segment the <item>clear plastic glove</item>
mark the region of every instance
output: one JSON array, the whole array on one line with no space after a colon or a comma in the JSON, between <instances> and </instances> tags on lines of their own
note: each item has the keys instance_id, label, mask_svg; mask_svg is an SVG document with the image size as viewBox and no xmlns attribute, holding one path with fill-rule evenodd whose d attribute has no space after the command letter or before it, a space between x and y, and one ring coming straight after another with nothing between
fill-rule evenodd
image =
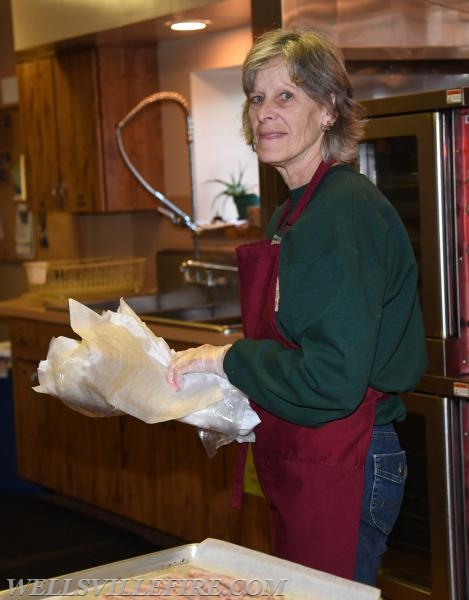
<instances>
[{"instance_id":1,"label":"clear plastic glove","mask_svg":"<svg viewBox=\"0 0 469 600\"><path fill-rule=\"evenodd\" d=\"M181 389L183 386L183 376L188 373L213 373L222 377L226 377L223 367L223 363L224 357L231 344L223 346L216 346L208 344L203 345L178 352L173 357L167 371L167 380L174 389Z\"/></svg>"}]
</instances>

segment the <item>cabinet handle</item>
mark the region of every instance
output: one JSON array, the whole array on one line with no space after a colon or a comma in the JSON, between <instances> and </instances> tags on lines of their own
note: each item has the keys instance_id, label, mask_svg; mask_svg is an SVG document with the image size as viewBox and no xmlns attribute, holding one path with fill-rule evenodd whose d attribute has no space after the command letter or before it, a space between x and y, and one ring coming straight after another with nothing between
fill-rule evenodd
<instances>
[{"instance_id":1,"label":"cabinet handle","mask_svg":"<svg viewBox=\"0 0 469 600\"><path fill-rule=\"evenodd\" d=\"M64 198L66 195L66 185L64 182L60 182L52 187L51 194L53 202L53 208L59 210L63 210L65 205Z\"/></svg>"},{"instance_id":2,"label":"cabinet handle","mask_svg":"<svg viewBox=\"0 0 469 600\"><path fill-rule=\"evenodd\" d=\"M53 186L51 191L52 201L52 208L59 210L61 210L62 202L62 198L61 183L58 183Z\"/></svg>"},{"instance_id":3,"label":"cabinet handle","mask_svg":"<svg viewBox=\"0 0 469 600\"><path fill-rule=\"evenodd\" d=\"M28 347L28 343L27 339L23 337L19 337L17 341L17 345L21 348L26 348Z\"/></svg>"},{"instance_id":4,"label":"cabinet handle","mask_svg":"<svg viewBox=\"0 0 469 600\"><path fill-rule=\"evenodd\" d=\"M60 210L64 210L68 204L67 200L68 198L68 186L66 182L62 181L61 182L59 186Z\"/></svg>"},{"instance_id":5,"label":"cabinet handle","mask_svg":"<svg viewBox=\"0 0 469 600\"><path fill-rule=\"evenodd\" d=\"M76 201L77 207L81 208L85 208L87 205L85 197L86 196L82 193L78 193L76 197Z\"/></svg>"}]
</instances>

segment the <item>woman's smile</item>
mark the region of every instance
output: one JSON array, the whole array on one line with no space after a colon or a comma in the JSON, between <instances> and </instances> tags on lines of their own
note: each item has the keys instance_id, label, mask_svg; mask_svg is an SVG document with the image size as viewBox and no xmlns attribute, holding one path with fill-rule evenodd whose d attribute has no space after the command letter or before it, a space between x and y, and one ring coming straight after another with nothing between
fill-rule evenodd
<instances>
[{"instance_id":1,"label":"woman's smile","mask_svg":"<svg viewBox=\"0 0 469 600\"><path fill-rule=\"evenodd\" d=\"M259 130L257 135L258 139L258 141L265 141L276 140L280 139L286 135L286 134L280 131L263 131Z\"/></svg>"}]
</instances>

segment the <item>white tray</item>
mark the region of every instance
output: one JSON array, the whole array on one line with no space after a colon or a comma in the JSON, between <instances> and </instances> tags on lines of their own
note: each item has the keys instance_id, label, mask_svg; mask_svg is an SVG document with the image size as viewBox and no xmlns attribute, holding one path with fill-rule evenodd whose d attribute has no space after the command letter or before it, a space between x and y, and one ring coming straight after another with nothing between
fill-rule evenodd
<instances>
[{"instance_id":1,"label":"white tray","mask_svg":"<svg viewBox=\"0 0 469 600\"><path fill-rule=\"evenodd\" d=\"M67 586L67 600L72 596L89 599L96 596L91 583L89 592L83 591L83 580L91 579L98 580L98 589L103 585L105 579L132 579L139 576L156 577L170 567L179 566L188 566L209 571L213 576L226 575L247 580L270 581L270 590L275 594L276 588L279 600L380 600L380 590L305 567L230 543L210 538L198 544L189 544L65 575L57 575L50 591L57 598L66 598L61 593L65 585L65 579L73 580ZM0 599L10 598L17 600L27 597L49 597L47 584L42 586L43 593L39 594L33 583L23 589L0 591ZM278 593L282 590L277 587L282 579L287 580L283 587L283 596Z\"/></svg>"}]
</instances>

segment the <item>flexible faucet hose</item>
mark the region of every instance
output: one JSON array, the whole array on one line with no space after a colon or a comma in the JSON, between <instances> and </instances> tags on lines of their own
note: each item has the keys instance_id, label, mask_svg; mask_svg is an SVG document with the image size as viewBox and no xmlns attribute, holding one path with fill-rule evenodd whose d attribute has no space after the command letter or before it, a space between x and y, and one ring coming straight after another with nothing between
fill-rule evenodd
<instances>
[{"instance_id":1,"label":"flexible faucet hose","mask_svg":"<svg viewBox=\"0 0 469 600\"><path fill-rule=\"evenodd\" d=\"M119 122L116 127L116 139L119 151L127 167L142 186L169 210L172 214L171 218L174 224L185 226L197 234L198 230L195 220L194 181L192 149L193 137L193 126L187 99L180 93L168 91L164 91L151 94L143 99L124 116ZM193 219L168 199L164 194L157 190L149 183L145 179L132 162L129 157L124 147L122 136L122 129L142 110L152 104L161 101L170 101L175 102L184 110L186 118L186 126L191 186L191 194Z\"/></svg>"}]
</instances>

